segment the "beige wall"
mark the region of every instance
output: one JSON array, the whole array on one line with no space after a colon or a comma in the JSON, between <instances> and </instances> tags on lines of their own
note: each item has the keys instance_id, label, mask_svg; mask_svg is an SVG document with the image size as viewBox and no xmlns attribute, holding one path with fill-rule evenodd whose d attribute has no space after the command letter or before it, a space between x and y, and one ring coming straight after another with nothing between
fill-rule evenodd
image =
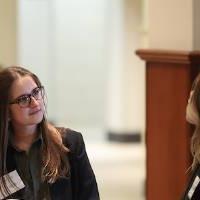
<instances>
[{"instance_id":1,"label":"beige wall","mask_svg":"<svg viewBox=\"0 0 200 200\"><path fill-rule=\"evenodd\" d=\"M200 19L199 21L200 17L200 13L199 11L200 5L200 1L198 0L193 0L193 21L194 19L193 25L194 33L193 48L195 50L200 50Z\"/></svg>"},{"instance_id":2,"label":"beige wall","mask_svg":"<svg viewBox=\"0 0 200 200\"><path fill-rule=\"evenodd\" d=\"M16 7L17 1L13 0L0 0L0 64L10 65L16 63Z\"/></svg>"},{"instance_id":3,"label":"beige wall","mask_svg":"<svg viewBox=\"0 0 200 200\"><path fill-rule=\"evenodd\" d=\"M109 47L110 51L109 55L110 55L109 59L110 63L108 69L109 78L108 85L107 119L107 125L109 130L116 133L131 132L141 132L143 135L145 131L145 71L144 62L139 59L134 53L136 49L141 48L142 34L141 36L142 28L142 11L141 0L113 0L108 2L110 3L110 8L109 12L110 16L108 23L108 31L110 32Z\"/></svg>"},{"instance_id":4,"label":"beige wall","mask_svg":"<svg viewBox=\"0 0 200 200\"><path fill-rule=\"evenodd\" d=\"M123 17L124 17L122 30L123 34L123 52L122 59L123 57L122 76L122 89L123 87L122 96L122 102L123 130L130 131L137 131L143 133L145 132L145 68L144 64L134 53L135 50L142 47L142 37L141 33L142 19L142 9L141 0L124 0Z\"/></svg>"},{"instance_id":5,"label":"beige wall","mask_svg":"<svg viewBox=\"0 0 200 200\"><path fill-rule=\"evenodd\" d=\"M148 0L149 10L149 18L149 48L175 49L178 50L193 50L193 1L189 0L167 0L169 1L163 0Z\"/></svg>"}]
</instances>

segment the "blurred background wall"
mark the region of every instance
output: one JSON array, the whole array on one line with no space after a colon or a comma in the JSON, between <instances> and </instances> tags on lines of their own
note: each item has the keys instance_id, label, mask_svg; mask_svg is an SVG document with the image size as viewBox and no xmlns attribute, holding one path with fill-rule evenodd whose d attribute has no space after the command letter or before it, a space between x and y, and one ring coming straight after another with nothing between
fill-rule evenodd
<instances>
[{"instance_id":1,"label":"blurred background wall","mask_svg":"<svg viewBox=\"0 0 200 200\"><path fill-rule=\"evenodd\" d=\"M8 1L2 0L0 2L0 64L9 64L7 65L15 64L17 61L17 1L7 0Z\"/></svg>"},{"instance_id":2,"label":"blurred background wall","mask_svg":"<svg viewBox=\"0 0 200 200\"><path fill-rule=\"evenodd\" d=\"M46 89L48 97L48 118L55 124L61 126L67 126L82 132L86 141L89 155L95 170L102 198L106 200L133 199L144 199L145 167L144 139L145 127L145 70L144 63L135 56L135 49L148 46L148 2L144 0L72 0L0 0L0 64L7 65L22 65L34 72L40 77ZM139 133L142 138L141 142L136 144L110 143L106 140L108 131L116 134L131 133L129 134Z\"/></svg>"},{"instance_id":3,"label":"blurred background wall","mask_svg":"<svg viewBox=\"0 0 200 200\"><path fill-rule=\"evenodd\" d=\"M122 179L113 179L115 185L122 183L119 187L112 187L114 200L120 199L120 195L116 192L123 188L129 188L129 199L133 199L133 192L137 194L138 188L133 184L139 175L144 183L144 177L145 157L143 153L144 148L145 118L145 70L144 63L135 56L134 51L143 47L180 50L195 50L200 48L199 35L200 29L199 23L198 0L189 1L185 0L108 0L30 0L0 0L0 64L9 65L16 64L24 66L38 74L47 90L48 98L48 115L50 120L58 125L68 126L83 132L86 142L92 140L94 145L89 147L89 153L94 162L102 191L107 191L111 196L110 189L102 189L106 179L108 175L114 173L113 168L118 169L112 177L119 178L119 173L127 172ZM105 140L108 131L119 133L126 132L130 133L139 132L142 136L142 148L138 149L136 144L129 146L109 146L99 146L95 143ZM107 165L104 161L106 154L108 163L113 157L117 159ZM120 165L122 159L128 168ZM95 160L98 155L103 159ZM128 199L128 195L123 195L124 199ZM111 200L110 195L105 198ZM144 187L143 183L139 187ZM139 197L134 199L139 200Z\"/></svg>"},{"instance_id":4,"label":"blurred background wall","mask_svg":"<svg viewBox=\"0 0 200 200\"><path fill-rule=\"evenodd\" d=\"M17 21L17 63L28 67L40 76L46 88L48 95L48 112L50 120L59 125L65 125L79 129L86 128L95 133L90 137L104 137L103 134L108 131L117 132L138 132L144 135L145 125L145 116L144 95L145 91L144 70L144 64L134 54L134 50L142 46L142 40L141 33L143 30L143 18L142 2L138 0L131 1L115 0L106 1L106 0L63 1L59 0L20 0L16 6L17 13L16 17Z\"/></svg>"}]
</instances>

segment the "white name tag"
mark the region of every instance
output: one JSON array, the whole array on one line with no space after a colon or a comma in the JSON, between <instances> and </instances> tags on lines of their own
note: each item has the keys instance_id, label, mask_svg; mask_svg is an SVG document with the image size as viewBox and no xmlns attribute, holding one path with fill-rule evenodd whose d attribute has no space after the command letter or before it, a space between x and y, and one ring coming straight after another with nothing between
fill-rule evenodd
<instances>
[{"instance_id":1,"label":"white name tag","mask_svg":"<svg viewBox=\"0 0 200 200\"><path fill-rule=\"evenodd\" d=\"M200 181L200 179L197 175L188 193L188 198L191 199L194 193L194 192L196 189Z\"/></svg>"},{"instance_id":2,"label":"white name tag","mask_svg":"<svg viewBox=\"0 0 200 200\"><path fill-rule=\"evenodd\" d=\"M1 188L0 194L0 198L1 200L10 195L11 194L12 194L25 187L24 183L23 182L18 174L16 170L13 171L3 176L5 179L6 184L9 190L10 194L8 195L5 190L2 186L3 182L2 184L2 178L0 178L0 185L2 189ZM12 182L10 181L11 179L12 181Z\"/></svg>"}]
</instances>

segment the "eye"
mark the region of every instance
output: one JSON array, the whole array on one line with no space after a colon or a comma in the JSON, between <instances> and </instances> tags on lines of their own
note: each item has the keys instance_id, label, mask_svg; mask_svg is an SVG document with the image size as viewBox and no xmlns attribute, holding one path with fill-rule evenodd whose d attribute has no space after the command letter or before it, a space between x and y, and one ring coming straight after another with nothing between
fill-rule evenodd
<instances>
[{"instance_id":1,"label":"eye","mask_svg":"<svg viewBox=\"0 0 200 200\"><path fill-rule=\"evenodd\" d=\"M18 103L21 104L25 104L29 103L30 99L30 97L25 95L23 96L22 96L18 99Z\"/></svg>"},{"instance_id":2,"label":"eye","mask_svg":"<svg viewBox=\"0 0 200 200\"><path fill-rule=\"evenodd\" d=\"M35 88L32 92L33 97L37 97L41 95L40 94L41 89L39 88Z\"/></svg>"}]
</instances>

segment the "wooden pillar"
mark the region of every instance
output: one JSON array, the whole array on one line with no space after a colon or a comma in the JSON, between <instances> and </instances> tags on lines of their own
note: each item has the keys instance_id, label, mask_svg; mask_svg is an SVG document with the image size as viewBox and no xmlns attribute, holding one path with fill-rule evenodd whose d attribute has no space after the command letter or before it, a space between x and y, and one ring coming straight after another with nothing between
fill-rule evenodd
<instances>
[{"instance_id":1,"label":"wooden pillar","mask_svg":"<svg viewBox=\"0 0 200 200\"><path fill-rule=\"evenodd\" d=\"M190 140L192 132L192 127L185 121L185 110L192 82L200 70L200 52L175 51L153 50L137 50L136 53L140 58L146 61L146 135L147 160L146 166L147 176L146 190L147 200L176 200L180 198L185 188L187 182L188 176L186 172L191 163L192 158L190 152Z\"/></svg>"}]
</instances>

